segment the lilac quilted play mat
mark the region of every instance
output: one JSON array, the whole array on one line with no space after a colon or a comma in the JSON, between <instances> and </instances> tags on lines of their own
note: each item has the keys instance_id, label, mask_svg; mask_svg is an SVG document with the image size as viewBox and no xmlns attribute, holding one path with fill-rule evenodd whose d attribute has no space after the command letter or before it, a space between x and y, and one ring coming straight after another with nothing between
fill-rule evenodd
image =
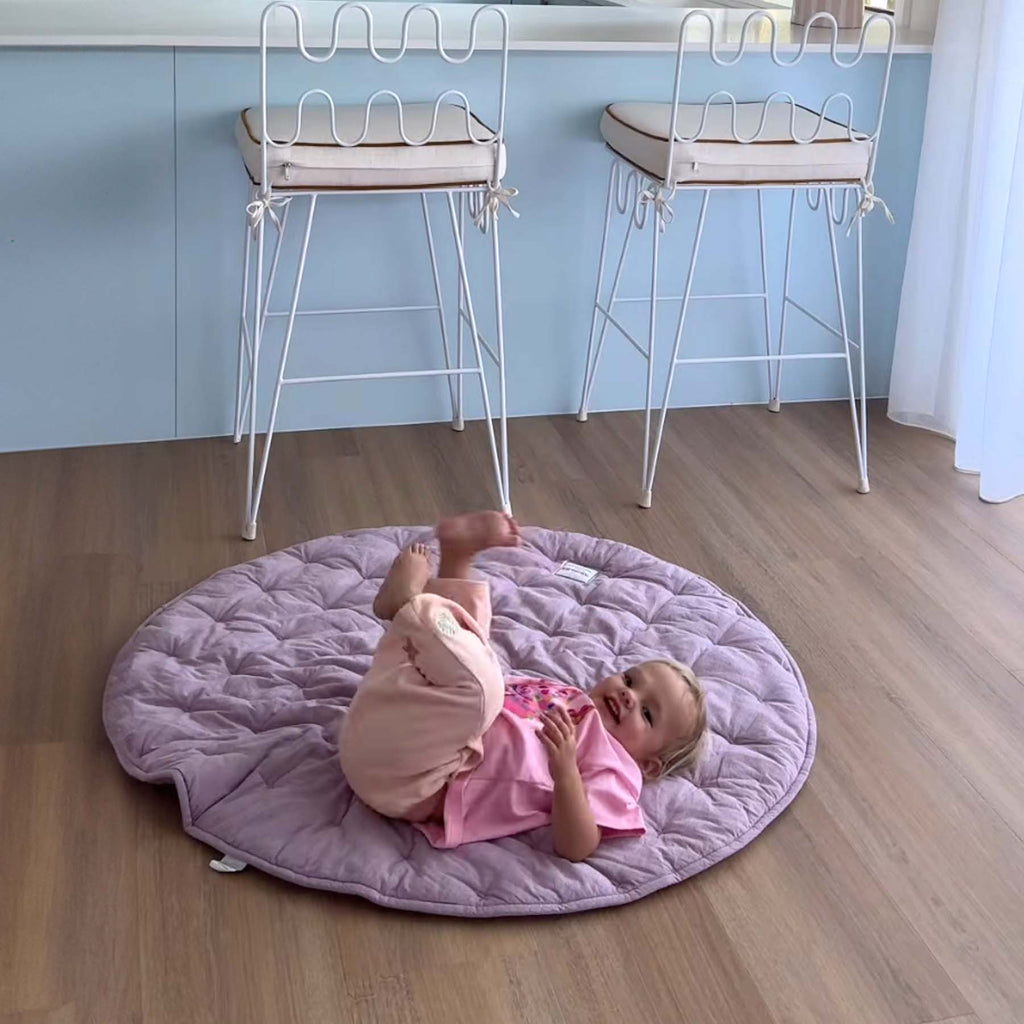
<instances>
[{"instance_id":1,"label":"lilac quilted play mat","mask_svg":"<svg viewBox=\"0 0 1024 1024\"><path fill-rule=\"evenodd\" d=\"M554 855L548 828L449 851L435 850L412 826L380 817L355 799L338 766L336 726L368 666L382 627L370 610L378 586L401 546L431 537L426 528L382 528L317 539L219 572L154 613L126 644L113 666L104 697L104 725L125 770L143 781L176 785L186 833L271 874L305 886L355 894L392 908L473 917L565 913L630 902L695 874L751 843L793 799L809 773L815 749L815 718L799 669L776 636L744 607L705 579L624 544L568 533L526 528L523 547L488 552L476 563L493 590L493 645L509 673L558 679L586 688L607 674L658 655L689 663L707 686L712 745L694 778L673 778L646 785L641 801L649 830L643 838L606 841L586 863L572 864ZM598 570L589 584L556 575L565 560Z\"/></svg>"}]
</instances>

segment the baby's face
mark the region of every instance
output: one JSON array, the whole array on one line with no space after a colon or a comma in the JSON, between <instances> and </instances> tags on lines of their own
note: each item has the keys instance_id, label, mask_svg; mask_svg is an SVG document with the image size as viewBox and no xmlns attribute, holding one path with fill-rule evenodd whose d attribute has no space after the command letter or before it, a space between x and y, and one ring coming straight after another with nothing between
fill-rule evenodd
<instances>
[{"instance_id":1,"label":"baby's face","mask_svg":"<svg viewBox=\"0 0 1024 1024\"><path fill-rule=\"evenodd\" d=\"M658 754L671 744L691 735L696 725L696 704L690 688L674 667L658 662L645 662L616 675L603 679L590 693L606 729L626 750L647 774L657 774Z\"/></svg>"}]
</instances>

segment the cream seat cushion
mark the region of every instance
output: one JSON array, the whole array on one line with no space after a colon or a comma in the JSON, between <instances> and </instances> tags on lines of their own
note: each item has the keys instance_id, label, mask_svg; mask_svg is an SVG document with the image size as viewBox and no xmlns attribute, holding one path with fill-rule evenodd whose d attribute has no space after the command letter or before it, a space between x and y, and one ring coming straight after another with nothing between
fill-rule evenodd
<instances>
[{"instance_id":1,"label":"cream seat cushion","mask_svg":"<svg viewBox=\"0 0 1024 1024\"><path fill-rule=\"evenodd\" d=\"M268 147L268 175L271 185L280 188L390 188L485 183L493 178L497 160L499 176L504 173L505 151L495 143L477 144L470 141L464 108L449 103L439 108L437 127L430 142L420 146L405 145L400 136L396 104L373 104L366 140L355 147L339 147L332 137L329 106L305 106L300 137L293 146ZM236 126L236 137L251 179L261 185L260 141L263 128L260 108L243 109ZM335 106L335 122L338 137L344 140L355 139L363 132L365 105ZM434 103L403 105L403 118L406 135L415 140L429 133ZM269 138L285 142L295 134L296 107L268 107ZM476 139L489 139L494 132L470 114L471 131Z\"/></svg>"},{"instance_id":2,"label":"cream seat cushion","mask_svg":"<svg viewBox=\"0 0 1024 1024\"><path fill-rule=\"evenodd\" d=\"M793 141L793 134L803 139L815 135L820 115L805 108L796 107L795 129L790 127L791 107L787 102L769 104L765 129L756 142L746 144L735 142L732 126L732 103L712 104L700 140L675 145L671 178L676 183L797 183L862 181L867 175L872 145L865 135L855 132L851 142L846 125L826 119L817 141L801 145ZM607 106L601 122L601 133L611 149L637 167L660 179L665 172L668 150L668 126L671 113L670 103L620 102ZM763 102L737 104L737 133L747 139L756 134L764 106ZM676 124L678 137L694 136L700 128L704 104L679 105Z\"/></svg>"}]
</instances>

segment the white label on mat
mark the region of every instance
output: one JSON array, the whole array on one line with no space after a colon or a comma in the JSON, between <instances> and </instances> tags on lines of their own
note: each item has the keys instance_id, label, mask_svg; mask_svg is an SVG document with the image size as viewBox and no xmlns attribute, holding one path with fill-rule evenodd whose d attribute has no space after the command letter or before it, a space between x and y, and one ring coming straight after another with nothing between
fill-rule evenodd
<instances>
[{"instance_id":1,"label":"white label on mat","mask_svg":"<svg viewBox=\"0 0 1024 1024\"><path fill-rule=\"evenodd\" d=\"M222 858L211 860L209 864L210 868L220 873L237 873L245 869L247 863L238 858L225 854Z\"/></svg>"},{"instance_id":2,"label":"white label on mat","mask_svg":"<svg viewBox=\"0 0 1024 1024\"><path fill-rule=\"evenodd\" d=\"M598 574L598 570L591 568L569 561L564 561L554 575L581 583L590 583Z\"/></svg>"}]
</instances>

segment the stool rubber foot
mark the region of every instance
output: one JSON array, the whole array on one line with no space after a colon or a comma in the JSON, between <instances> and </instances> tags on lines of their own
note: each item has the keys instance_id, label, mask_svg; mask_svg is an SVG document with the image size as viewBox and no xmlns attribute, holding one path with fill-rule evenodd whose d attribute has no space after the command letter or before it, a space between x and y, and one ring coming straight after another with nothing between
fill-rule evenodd
<instances>
[{"instance_id":1,"label":"stool rubber foot","mask_svg":"<svg viewBox=\"0 0 1024 1024\"><path fill-rule=\"evenodd\" d=\"M255 541L257 534L257 525L255 521L245 524L242 534L242 538L247 541Z\"/></svg>"},{"instance_id":2,"label":"stool rubber foot","mask_svg":"<svg viewBox=\"0 0 1024 1024\"><path fill-rule=\"evenodd\" d=\"M870 493L870 486L867 478L861 478L858 484L857 491L862 494L866 494Z\"/></svg>"},{"instance_id":3,"label":"stool rubber foot","mask_svg":"<svg viewBox=\"0 0 1024 1024\"><path fill-rule=\"evenodd\" d=\"M774 398L769 401L768 406L768 411L774 413L779 413L781 410L781 404L778 398Z\"/></svg>"},{"instance_id":4,"label":"stool rubber foot","mask_svg":"<svg viewBox=\"0 0 1024 1024\"><path fill-rule=\"evenodd\" d=\"M650 509L652 506L652 489L647 489L642 492L641 498L638 503L639 507L643 509Z\"/></svg>"},{"instance_id":5,"label":"stool rubber foot","mask_svg":"<svg viewBox=\"0 0 1024 1024\"><path fill-rule=\"evenodd\" d=\"M451 425L451 429L456 432L462 432L465 428L464 420L461 416L453 418Z\"/></svg>"},{"instance_id":6,"label":"stool rubber foot","mask_svg":"<svg viewBox=\"0 0 1024 1024\"><path fill-rule=\"evenodd\" d=\"M589 417L589 413L582 410L578 412L576 417L577 421L583 423L588 421Z\"/></svg>"}]
</instances>

